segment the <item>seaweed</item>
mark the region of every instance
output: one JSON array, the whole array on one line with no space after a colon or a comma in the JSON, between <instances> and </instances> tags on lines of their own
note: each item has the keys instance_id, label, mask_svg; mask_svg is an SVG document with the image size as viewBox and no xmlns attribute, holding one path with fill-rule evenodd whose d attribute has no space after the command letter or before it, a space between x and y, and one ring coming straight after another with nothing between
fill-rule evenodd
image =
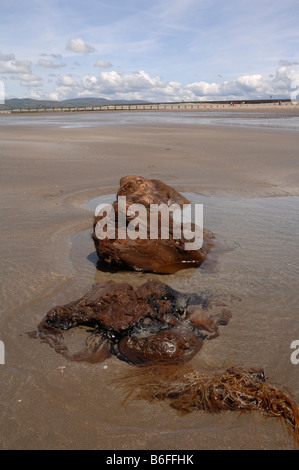
<instances>
[{"instance_id":1,"label":"seaweed","mask_svg":"<svg viewBox=\"0 0 299 470\"><path fill-rule=\"evenodd\" d=\"M299 445L299 411L295 403L285 391L267 382L263 369L258 370L239 367L231 367L223 370L203 371L197 370L185 365L180 366L153 364L149 366L136 366L133 371L126 374L116 381L126 392L126 399L142 399L150 402L166 400L170 405L181 413L186 414L196 410L212 413L220 413L227 410L244 412L253 411L261 412L265 415L282 419L293 432L295 446Z\"/></svg>"}]
</instances>

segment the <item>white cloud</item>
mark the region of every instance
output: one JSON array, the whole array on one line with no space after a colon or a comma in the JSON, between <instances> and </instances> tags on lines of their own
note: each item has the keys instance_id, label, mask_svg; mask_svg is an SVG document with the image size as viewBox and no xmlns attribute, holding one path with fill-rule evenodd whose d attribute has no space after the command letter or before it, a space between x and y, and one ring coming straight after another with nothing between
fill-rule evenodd
<instances>
[{"instance_id":1,"label":"white cloud","mask_svg":"<svg viewBox=\"0 0 299 470\"><path fill-rule=\"evenodd\" d=\"M164 101L169 100L191 99L195 97L194 92L178 82L165 82L161 77L157 76L152 77L142 69L141 71L130 73L126 73L114 71L106 72L102 72L99 77L87 75L82 78L81 84L83 89L79 96L91 96L93 94L106 96L107 95L117 98L130 99L139 99Z\"/></svg>"},{"instance_id":2,"label":"white cloud","mask_svg":"<svg viewBox=\"0 0 299 470\"><path fill-rule=\"evenodd\" d=\"M95 48L86 43L82 38L74 38L69 41L66 47L67 49L79 54L87 54L95 52Z\"/></svg>"},{"instance_id":3,"label":"white cloud","mask_svg":"<svg viewBox=\"0 0 299 470\"><path fill-rule=\"evenodd\" d=\"M92 76L86 75L88 76L84 76L81 81L83 88L88 90L91 89L96 89L98 86L98 81L97 77L93 76Z\"/></svg>"},{"instance_id":4,"label":"white cloud","mask_svg":"<svg viewBox=\"0 0 299 470\"><path fill-rule=\"evenodd\" d=\"M28 97L34 99L43 99L44 97L43 91L41 90L34 90L29 93Z\"/></svg>"},{"instance_id":5,"label":"white cloud","mask_svg":"<svg viewBox=\"0 0 299 470\"><path fill-rule=\"evenodd\" d=\"M7 61L2 62L4 63L0 63L0 73L11 73L22 74L31 73L31 68L32 62L29 60L9 60Z\"/></svg>"},{"instance_id":6,"label":"white cloud","mask_svg":"<svg viewBox=\"0 0 299 470\"><path fill-rule=\"evenodd\" d=\"M128 92L139 90L143 90L155 88L159 88L163 87L163 81L160 76L152 77L147 73L143 70L127 74L122 72L113 71L107 72L102 72L95 82L95 77L90 77L90 80L93 85L100 89L102 89L109 93L117 91Z\"/></svg>"},{"instance_id":7,"label":"white cloud","mask_svg":"<svg viewBox=\"0 0 299 470\"><path fill-rule=\"evenodd\" d=\"M59 82L58 82L60 86L75 88L78 87L78 83L75 81L71 75L64 75L59 78Z\"/></svg>"},{"instance_id":8,"label":"white cloud","mask_svg":"<svg viewBox=\"0 0 299 470\"><path fill-rule=\"evenodd\" d=\"M240 88L245 88L253 90L257 90L262 88L263 86L263 79L262 75L258 74L253 74L255 75L246 75L241 77L237 79L237 83L242 87Z\"/></svg>"},{"instance_id":9,"label":"white cloud","mask_svg":"<svg viewBox=\"0 0 299 470\"><path fill-rule=\"evenodd\" d=\"M81 85L80 96L103 96L111 99L146 100L171 100L178 99L181 94L185 96L181 84L174 82L164 82L161 77L157 76L152 77L142 69L141 71L130 73L118 72L116 71L102 72L98 77L89 75L84 76L81 81Z\"/></svg>"},{"instance_id":10,"label":"white cloud","mask_svg":"<svg viewBox=\"0 0 299 470\"><path fill-rule=\"evenodd\" d=\"M0 50L0 61L8 61L13 60L15 59L15 55L13 53L7 54L3 54Z\"/></svg>"},{"instance_id":11,"label":"white cloud","mask_svg":"<svg viewBox=\"0 0 299 470\"><path fill-rule=\"evenodd\" d=\"M195 94L178 82L165 82L161 77L157 76L152 77L143 70L131 73L117 72L118 71L102 72L98 77L87 75L82 78L81 83L83 89L80 93L80 96L107 96L108 98L123 99L159 101L170 101L194 99Z\"/></svg>"},{"instance_id":12,"label":"white cloud","mask_svg":"<svg viewBox=\"0 0 299 470\"><path fill-rule=\"evenodd\" d=\"M38 65L42 67L49 68L62 68L66 66L66 64L64 63L57 64L53 63L53 61L45 59L39 59L38 61Z\"/></svg>"},{"instance_id":13,"label":"white cloud","mask_svg":"<svg viewBox=\"0 0 299 470\"><path fill-rule=\"evenodd\" d=\"M55 90L48 94L48 98L51 100L57 101L61 101L66 99L69 98L73 98L78 95L75 93L74 92L72 88L68 86L58 86Z\"/></svg>"},{"instance_id":14,"label":"white cloud","mask_svg":"<svg viewBox=\"0 0 299 470\"><path fill-rule=\"evenodd\" d=\"M94 67L107 68L112 67L112 64L110 62L99 59L99 61L98 59L94 65Z\"/></svg>"},{"instance_id":15,"label":"white cloud","mask_svg":"<svg viewBox=\"0 0 299 470\"><path fill-rule=\"evenodd\" d=\"M0 67L0 72L4 74L8 74L10 80L19 81L20 85L27 87L33 87L42 86L42 79L38 76L32 73L32 62L29 60L15 60L14 54L0 54L0 60L1 58Z\"/></svg>"},{"instance_id":16,"label":"white cloud","mask_svg":"<svg viewBox=\"0 0 299 470\"><path fill-rule=\"evenodd\" d=\"M60 54L55 54L41 53L40 56L43 57L50 57L56 59L61 59L62 57L62 55Z\"/></svg>"},{"instance_id":17,"label":"white cloud","mask_svg":"<svg viewBox=\"0 0 299 470\"><path fill-rule=\"evenodd\" d=\"M51 92L48 95L49 99L57 101L60 101L69 98L73 98L77 96L80 91L80 85L75 81L73 77L69 74L70 75L63 75L58 78L57 83L58 86Z\"/></svg>"},{"instance_id":18,"label":"white cloud","mask_svg":"<svg viewBox=\"0 0 299 470\"><path fill-rule=\"evenodd\" d=\"M280 97L289 97L291 93L292 83L299 79L299 68L294 66L280 66L273 76L264 77L260 74L243 75L234 80L217 83L213 83L202 81L190 83L185 85L179 82L171 81L164 81L161 77L157 76L152 77L144 71L140 71L132 73L128 73L113 71L102 72L99 76L91 75L86 75L82 77L80 90L78 89L79 96L98 96L128 99L141 99L155 101L221 100L238 99L256 99L269 98L270 95Z\"/></svg>"},{"instance_id":19,"label":"white cloud","mask_svg":"<svg viewBox=\"0 0 299 470\"><path fill-rule=\"evenodd\" d=\"M42 82L42 79L36 75L32 74L22 74L18 77L22 86L31 87L31 86L36 87L41 86Z\"/></svg>"},{"instance_id":20,"label":"white cloud","mask_svg":"<svg viewBox=\"0 0 299 470\"><path fill-rule=\"evenodd\" d=\"M221 84L202 82L197 82L187 85L187 88L192 91L197 99L203 98L212 100L215 99L258 99L269 98L269 96L285 97L289 99L291 91L292 82L299 79L299 69L293 65L291 67L281 66L277 69L276 73L267 77L263 77L261 74L243 75L235 80L222 82Z\"/></svg>"},{"instance_id":21,"label":"white cloud","mask_svg":"<svg viewBox=\"0 0 299 470\"><path fill-rule=\"evenodd\" d=\"M59 101L63 99L60 93L59 94L59 90L55 91L57 92L53 92L48 95L48 98L51 100L55 101Z\"/></svg>"},{"instance_id":22,"label":"white cloud","mask_svg":"<svg viewBox=\"0 0 299 470\"><path fill-rule=\"evenodd\" d=\"M195 82L191 84L189 84L185 87L195 96L201 96L218 95L220 86L219 85L215 83L210 83L204 82L200 81L202 82Z\"/></svg>"},{"instance_id":23,"label":"white cloud","mask_svg":"<svg viewBox=\"0 0 299 470\"><path fill-rule=\"evenodd\" d=\"M2 64L7 72L6 76L13 81L18 81L23 87L34 87L38 89L36 95L58 100L79 97L102 97L110 99L143 100L163 102L181 101L232 100L259 99L272 97L283 98L291 98L292 90L299 87L299 66L293 62L288 65L280 65L273 74L265 76L258 74L245 74L238 77L233 80L210 82L203 80L184 84L178 81L168 81L157 75L153 75L143 70L128 73L114 70L102 72L98 74L63 74L56 77L56 86L49 81L50 90L46 92L47 81L31 73L31 61L7 61ZM55 78L55 74L51 73L47 75Z\"/></svg>"}]
</instances>

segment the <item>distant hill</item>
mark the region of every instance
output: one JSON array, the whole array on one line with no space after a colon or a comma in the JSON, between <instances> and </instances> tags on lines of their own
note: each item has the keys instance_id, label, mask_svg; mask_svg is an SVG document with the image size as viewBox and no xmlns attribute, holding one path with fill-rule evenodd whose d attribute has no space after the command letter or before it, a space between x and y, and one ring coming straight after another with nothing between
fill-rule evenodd
<instances>
[{"instance_id":1,"label":"distant hill","mask_svg":"<svg viewBox=\"0 0 299 470\"><path fill-rule=\"evenodd\" d=\"M23 109L32 108L51 108L72 107L70 108L79 107L84 107L108 105L125 104L148 103L142 100L138 101L118 100L108 100L104 98L77 98L66 100L61 101L45 100L39 100L27 98L23 99L15 99L7 99L4 104L0 104L0 110L8 110L12 109L16 110L21 108Z\"/></svg>"}]
</instances>

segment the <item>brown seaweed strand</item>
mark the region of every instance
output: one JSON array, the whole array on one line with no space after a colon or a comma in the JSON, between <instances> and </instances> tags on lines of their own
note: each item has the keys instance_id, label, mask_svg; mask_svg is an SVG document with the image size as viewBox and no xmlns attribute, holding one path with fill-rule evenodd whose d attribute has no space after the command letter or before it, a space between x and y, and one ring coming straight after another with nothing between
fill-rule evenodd
<instances>
[{"instance_id":1,"label":"brown seaweed strand","mask_svg":"<svg viewBox=\"0 0 299 470\"><path fill-rule=\"evenodd\" d=\"M218 413L225 410L254 411L260 411L269 416L281 418L293 429L295 442L299 443L299 412L297 406L287 395L284 391L266 382L263 372L252 369L234 368L210 372L202 372L176 366L144 366L135 369L133 372L122 378L121 382L126 388L131 398L144 399L149 401L160 400L168 400L170 405L182 413L189 413L196 409L212 413Z\"/></svg>"}]
</instances>

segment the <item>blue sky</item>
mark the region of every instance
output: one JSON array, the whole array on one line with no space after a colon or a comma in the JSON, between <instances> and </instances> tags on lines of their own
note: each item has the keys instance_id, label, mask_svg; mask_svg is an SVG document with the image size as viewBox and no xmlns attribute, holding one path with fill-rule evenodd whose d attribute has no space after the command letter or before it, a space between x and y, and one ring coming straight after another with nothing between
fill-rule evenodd
<instances>
[{"instance_id":1,"label":"blue sky","mask_svg":"<svg viewBox=\"0 0 299 470\"><path fill-rule=\"evenodd\" d=\"M299 0L212 0L208 1L196 0L71 0L15 0L1 1L0 52L0 76L7 98L18 97L61 99L88 96L112 99L139 99L161 101L252 98L289 97L293 89L299 86Z\"/></svg>"}]
</instances>

